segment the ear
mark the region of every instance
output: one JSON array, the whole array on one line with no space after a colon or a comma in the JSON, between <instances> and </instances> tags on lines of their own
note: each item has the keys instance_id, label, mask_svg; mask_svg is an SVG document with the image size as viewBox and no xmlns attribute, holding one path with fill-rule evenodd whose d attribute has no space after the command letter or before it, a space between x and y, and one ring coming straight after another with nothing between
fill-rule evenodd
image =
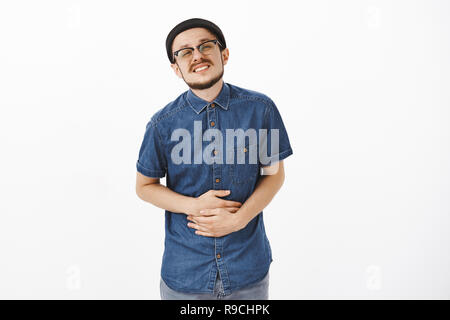
<instances>
[{"instance_id":1,"label":"ear","mask_svg":"<svg viewBox=\"0 0 450 320\"><path fill-rule=\"evenodd\" d=\"M182 75L179 69L179 66L175 63L174 63L170 65L174 71L176 75L180 78L182 78Z\"/></svg>"},{"instance_id":2,"label":"ear","mask_svg":"<svg viewBox=\"0 0 450 320\"><path fill-rule=\"evenodd\" d=\"M230 49L226 48L221 52L222 55L223 65L226 65L229 58L229 50Z\"/></svg>"}]
</instances>

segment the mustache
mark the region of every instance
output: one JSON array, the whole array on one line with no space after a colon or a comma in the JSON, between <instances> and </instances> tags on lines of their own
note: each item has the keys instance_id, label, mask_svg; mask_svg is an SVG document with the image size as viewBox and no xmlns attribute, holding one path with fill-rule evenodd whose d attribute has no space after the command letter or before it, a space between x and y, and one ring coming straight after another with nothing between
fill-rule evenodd
<instances>
[{"instance_id":1,"label":"mustache","mask_svg":"<svg viewBox=\"0 0 450 320\"><path fill-rule=\"evenodd\" d=\"M212 63L209 61L203 61L195 65L191 68L191 71L194 71L196 67L202 64L207 63L212 66Z\"/></svg>"}]
</instances>

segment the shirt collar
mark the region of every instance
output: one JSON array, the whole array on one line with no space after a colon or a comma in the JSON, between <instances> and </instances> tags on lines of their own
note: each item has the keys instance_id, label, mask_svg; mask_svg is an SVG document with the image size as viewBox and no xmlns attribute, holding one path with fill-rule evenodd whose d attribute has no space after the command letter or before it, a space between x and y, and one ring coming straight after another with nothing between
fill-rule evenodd
<instances>
[{"instance_id":1,"label":"shirt collar","mask_svg":"<svg viewBox=\"0 0 450 320\"><path fill-rule=\"evenodd\" d=\"M227 83L223 82L222 88L219 94L211 103L197 96L193 93L191 89L188 90L186 98L189 104L196 113L198 114L206 107L210 104L213 103L217 104L225 110L228 110L228 106L230 95L230 89Z\"/></svg>"}]
</instances>

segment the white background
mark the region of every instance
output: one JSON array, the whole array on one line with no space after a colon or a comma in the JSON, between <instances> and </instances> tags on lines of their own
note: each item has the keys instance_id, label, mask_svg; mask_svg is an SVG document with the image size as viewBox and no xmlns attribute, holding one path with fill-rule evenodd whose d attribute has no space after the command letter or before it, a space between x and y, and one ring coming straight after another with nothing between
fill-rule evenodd
<instances>
[{"instance_id":1,"label":"white background","mask_svg":"<svg viewBox=\"0 0 450 320\"><path fill-rule=\"evenodd\" d=\"M278 106L289 134L294 154L285 160L286 178L283 188L264 211L267 234L273 250L270 290L270 299L349 299L450 298L450 126L450 3L446 1L172 1L9 1L0 3L0 299L159 299L159 283L164 234L164 211L140 200L135 193L136 162L146 123L154 113L189 88L171 70L165 49L165 38L173 26L187 18L198 17L214 21L223 30L231 56L223 77L226 82L267 94Z\"/></svg>"}]
</instances>

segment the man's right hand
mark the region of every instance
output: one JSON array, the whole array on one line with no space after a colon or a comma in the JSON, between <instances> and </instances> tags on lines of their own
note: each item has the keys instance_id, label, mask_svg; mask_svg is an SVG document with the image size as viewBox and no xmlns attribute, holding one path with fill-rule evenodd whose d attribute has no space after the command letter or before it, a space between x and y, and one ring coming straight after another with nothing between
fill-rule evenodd
<instances>
[{"instance_id":1,"label":"man's right hand","mask_svg":"<svg viewBox=\"0 0 450 320\"><path fill-rule=\"evenodd\" d=\"M219 197L223 197L230 194L230 190L213 190L213 189L206 192L197 198L193 198L191 205L188 209L186 213L188 215L197 216L204 215L199 212L204 209L208 209L223 208L227 210L231 213L234 213L241 207L242 203L236 201L220 199Z\"/></svg>"}]
</instances>

